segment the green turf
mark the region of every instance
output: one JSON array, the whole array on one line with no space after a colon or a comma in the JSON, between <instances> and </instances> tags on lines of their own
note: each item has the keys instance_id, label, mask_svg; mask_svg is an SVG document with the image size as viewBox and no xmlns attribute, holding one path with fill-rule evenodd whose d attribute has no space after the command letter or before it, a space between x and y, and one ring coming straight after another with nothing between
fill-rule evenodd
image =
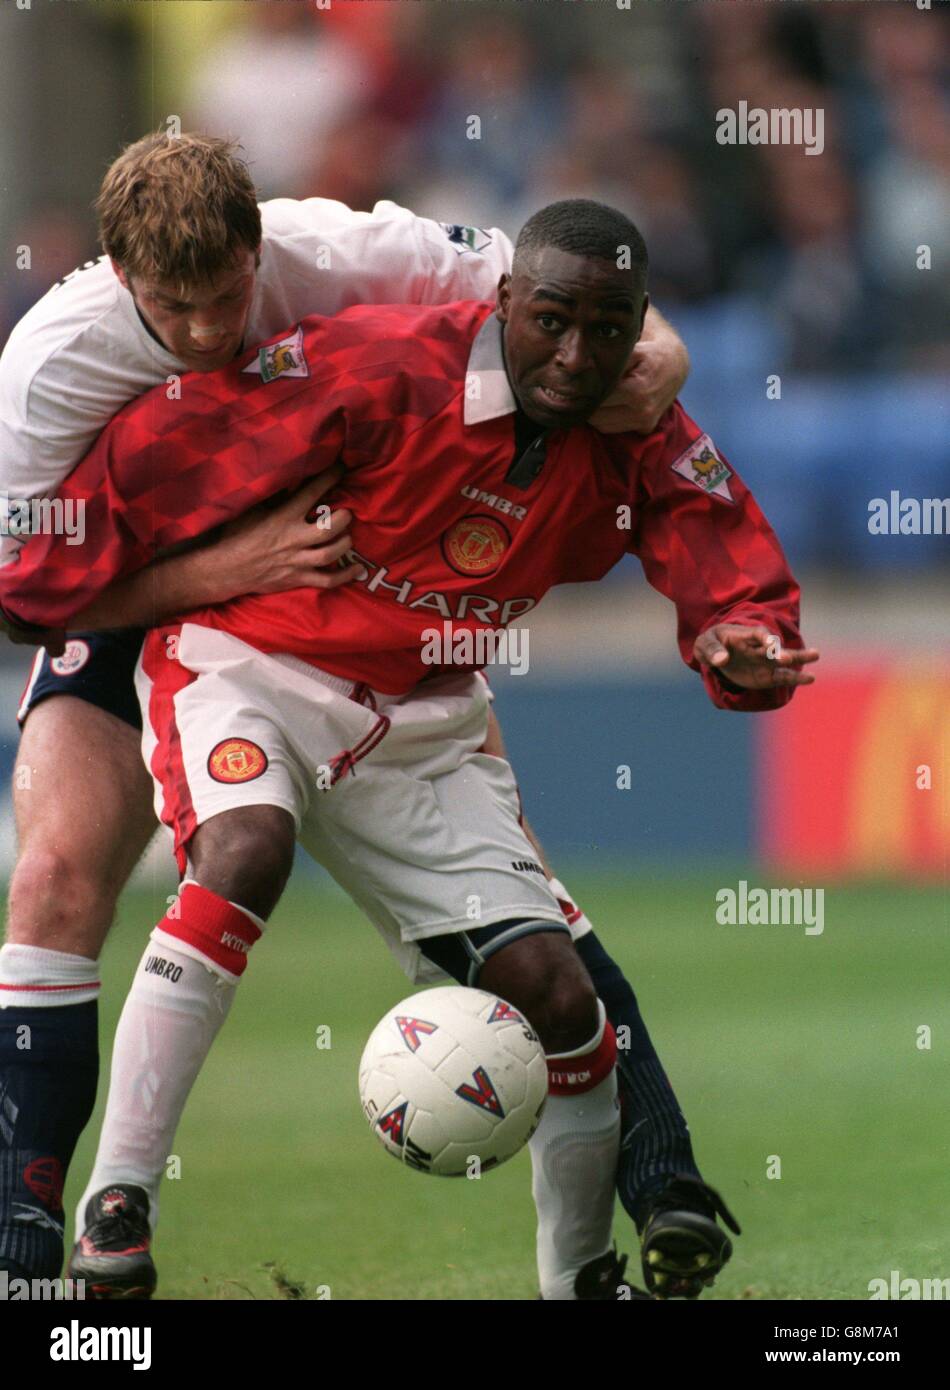
<instances>
[{"instance_id":1,"label":"green turf","mask_svg":"<svg viewBox=\"0 0 950 1390\"><path fill-rule=\"evenodd\" d=\"M793 926L716 926L714 892L739 878L607 880L581 875L568 881L635 986L654 1039L686 1112L704 1175L722 1190L745 1229L731 1265L708 1298L865 1299L874 1277L937 1277L946 1273L943 1235L950 1198L950 1006L946 991L947 910L944 893L887 886L827 889L824 935L810 938ZM256 946L233 1012L196 1087L174 1146L182 1176L164 1184L156 1257L165 1298L317 1297L322 1286L336 1299L526 1299L534 1296L533 1221L527 1154L477 1181L436 1179L405 1169L385 1154L365 1125L356 1094L357 1063L364 1040L382 1012L412 990L356 910L320 881L299 880L282 904L265 939ZM101 1031L104 1062L125 987L164 897L143 892L128 895L105 956ZM79 1145L66 1202L75 1203L89 1169L102 1101L95 1120ZM634 1251L632 1227L618 1214L619 1248ZM917 1049L918 1026L932 1028L932 1050ZM765 1177L771 1154L781 1157L781 1179ZM332 1030L329 1051L315 1045L321 1024Z\"/></svg>"}]
</instances>

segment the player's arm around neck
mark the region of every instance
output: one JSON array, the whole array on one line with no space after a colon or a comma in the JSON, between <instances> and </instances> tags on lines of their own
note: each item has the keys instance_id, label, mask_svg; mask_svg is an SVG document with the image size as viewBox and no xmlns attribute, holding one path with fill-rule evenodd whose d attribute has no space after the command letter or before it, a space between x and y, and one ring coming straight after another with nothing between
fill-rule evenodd
<instances>
[{"instance_id":1,"label":"player's arm around neck","mask_svg":"<svg viewBox=\"0 0 950 1390\"><path fill-rule=\"evenodd\" d=\"M155 626L190 609L211 606L243 595L277 592L306 587L332 589L350 581L356 574L354 567L340 568L339 563L352 546L348 530L352 515L347 509L334 512L319 501L339 480L343 469L335 466L304 485L279 506L259 506L226 528L220 539L189 552L157 560L144 569L112 584L71 621L76 631Z\"/></svg>"},{"instance_id":2,"label":"player's arm around neck","mask_svg":"<svg viewBox=\"0 0 950 1390\"><path fill-rule=\"evenodd\" d=\"M690 360L686 346L675 330L651 304L648 308L642 333L635 347L626 372L616 392L608 398L592 418L591 423L601 432L609 434L631 431L649 435L678 396L689 374Z\"/></svg>"}]
</instances>

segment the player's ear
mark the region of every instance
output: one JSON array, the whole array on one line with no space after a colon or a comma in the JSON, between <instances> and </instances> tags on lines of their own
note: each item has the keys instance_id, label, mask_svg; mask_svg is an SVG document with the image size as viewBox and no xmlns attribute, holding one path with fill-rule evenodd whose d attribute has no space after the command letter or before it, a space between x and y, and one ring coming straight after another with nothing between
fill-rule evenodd
<instances>
[{"instance_id":1,"label":"player's ear","mask_svg":"<svg viewBox=\"0 0 950 1390\"><path fill-rule=\"evenodd\" d=\"M110 263L115 274L119 281L126 289L130 288L126 274L122 267L110 256Z\"/></svg>"},{"instance_id":2,"label":"player's ear","mask_svg":"<svg viewBox=\"0 0 950 1390\"><path fill-rule=\"evenodd\" d=\"M511 295L511 274L505 273L500 278L497 289L496 302L496 317L502 322L506 324Z\"/></svg>"}]
</instances>

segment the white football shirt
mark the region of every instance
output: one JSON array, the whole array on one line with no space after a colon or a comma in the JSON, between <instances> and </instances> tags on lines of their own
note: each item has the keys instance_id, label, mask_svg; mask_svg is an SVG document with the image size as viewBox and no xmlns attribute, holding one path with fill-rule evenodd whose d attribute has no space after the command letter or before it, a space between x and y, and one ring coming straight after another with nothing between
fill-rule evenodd
<instances>
[{"instance_id":1,"label":"white football shirt","mask_svg":"<svg viewBox=\"0 0 950 1390\"><path fill-rule=\"evenodd\" d=\"M0 358L0 533L0 563L10 560L22 538L5 534L4 520L10 503L53 494L112 416L134 397L188 369L148 333L127 290L121 286L106 256L77 270L53 287L16 325ZM493 297L499 277L510 268L512 245L503 232L434 222L388 201L378 202L372 212L355 212L339 202L316 198L304 200L276 199L261 204L264 244L244 341L249 346L272 337L310 314L331 315L358 303L437 303Z\"/></svg>"}]
</instances>

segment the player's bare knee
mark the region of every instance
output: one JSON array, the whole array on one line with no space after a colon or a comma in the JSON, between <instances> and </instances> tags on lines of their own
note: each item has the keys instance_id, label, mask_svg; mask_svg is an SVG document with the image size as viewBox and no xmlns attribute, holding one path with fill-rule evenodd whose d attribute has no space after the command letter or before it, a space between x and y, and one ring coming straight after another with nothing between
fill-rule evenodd
<instances>
[{"instance_id":1,"label":"player's bare knee","mask_svg":"<svg viewBox=\"0 0 950 1390\"><path fill-rule=\"evenodd\" d=\"M189 845L188 852L192 867L191 876L204 887L264 918L269 916L281 896L293 866L296 832L293 817L281 807L261 805L234 809L212 817L198 828Z\"/></svg>"},{"instance_id":2,"label":"player's bare knee","mask_svg":"<svg viewBox=\"0 0 950 1390\"><path fill-rule=\"evenodd\" d=\"M559 978L554 983L538 1011L539 1018L535 1025L546 1052L554 1055L575 1050L591 1040L597 1029L599 1019L596 996L591 982L573 978L569 980Z\"/></svg>"},{"instance_id":3,"label":"player's bare knee","mask_svg":"<svg viewBox=\"0 0 950 1390\"><path fill-rule=\"evenodd\" d=\"M546 1052L553 1054L572 1051L590 1040L598 1026L598 1012L596 992L588 974L565 933L545 932L523 937L507 946L486 961L479 978L479 987L499 994L522 1012L538 1033Z\"/></svg>"},{"instance_id":4,"label":"player's bare knee","mask_svg":"<svg viewBox=\"0 0 950 1390\"><path fill-rule=\"evenodd\" d=\"M24 850L18 859L10 880L6 934L6 939L11 942L96 957L113 916L121 883L111 872L98 872L96 866L83 863L75 856L50 846L37 844Z\"/></svg>"}]
</instances>

